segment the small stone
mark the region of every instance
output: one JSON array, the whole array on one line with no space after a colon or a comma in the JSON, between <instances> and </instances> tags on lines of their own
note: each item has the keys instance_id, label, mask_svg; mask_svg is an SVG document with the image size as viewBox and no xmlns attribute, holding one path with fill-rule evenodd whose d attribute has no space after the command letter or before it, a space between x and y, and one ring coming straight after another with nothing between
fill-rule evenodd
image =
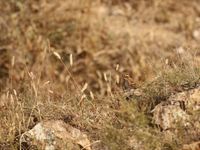
<instances>
[{"instance_id":1,"label":"small stone","mask_svg":"<svg viewBox=\"0 0 200 150\"><path fill-rule=\"evenodd\" d=\"M21 142L29 142L25 139L29 138L33 140L30 142L30 145L35 145L39 147L42 147L42 149L49 150L61 149L62 150L63 147L61 146L72 144L72 143L77 145L77 144L84 148L86 150L91 150L90 145L91 145L89 139L88 141L87 135L83 133L79 130L65 123L64 121L60 120L49 120L51 121L47 121L41 122L36 125L30 130L24 133L21 138ZM65 148L66 150L66 146L64 146Z\"/></svg>"}]
</instances>

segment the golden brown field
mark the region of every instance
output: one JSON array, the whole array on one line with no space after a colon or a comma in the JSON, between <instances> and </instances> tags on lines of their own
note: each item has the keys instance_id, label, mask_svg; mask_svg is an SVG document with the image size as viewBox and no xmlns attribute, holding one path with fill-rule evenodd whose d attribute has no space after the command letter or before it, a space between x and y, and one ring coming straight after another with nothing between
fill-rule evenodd
<instances>
[{"instance_id":1,"label":"golden brown field","mask_svg":"<svg viewBox=\"0 0 200 150\"><path fill-rule=\"evenodd\" d=\"M200 0L110 0L7 0L0 0L0 124L0 150L13 150L46 149L44 144L25 141L21 142L22 136L39 123L59 120L87 135L90 144L85 148L82 143L71 140L65 144L55 144L54 150L84 150L176 150L180 149L189 150L194 142L198 143L191 148L199 148L200 138L200 70ZM178 106L173 104L178 102Z\"/></svg>"}]
</instances>

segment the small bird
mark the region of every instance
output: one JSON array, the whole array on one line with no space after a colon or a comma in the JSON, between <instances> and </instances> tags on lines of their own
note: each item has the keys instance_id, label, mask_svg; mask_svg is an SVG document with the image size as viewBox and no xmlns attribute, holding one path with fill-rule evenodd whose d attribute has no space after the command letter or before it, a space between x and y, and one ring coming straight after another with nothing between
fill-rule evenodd
<instances>
[{"instance_id":1,"label":"small bird","mask_svg":"<svg viewBox=\"0 0 200 150\"><path fill-rule=\"evenodd\" d=\"M126 74L122 74L122 76L121 81L122 79L121 84L122 88L125 92L130 91L137 88L135 83L134 80L129 76L131 75Z\"/></svg>"},{"instance_id":2,"label":"small bird","mask_svg":"<svg viewBox=\"0 0 200 150\"><path fill-rule=\"evenodd\" d=\"M121 81L121 85L124 92L124 97L125 95L126 100L131 100L133 97L138 96L136 97L141 96L141 89L139 89L134 80L132 80L134 79L129 76L131 75L126 74L122 74Z\"/></svg>"}]
</instances>

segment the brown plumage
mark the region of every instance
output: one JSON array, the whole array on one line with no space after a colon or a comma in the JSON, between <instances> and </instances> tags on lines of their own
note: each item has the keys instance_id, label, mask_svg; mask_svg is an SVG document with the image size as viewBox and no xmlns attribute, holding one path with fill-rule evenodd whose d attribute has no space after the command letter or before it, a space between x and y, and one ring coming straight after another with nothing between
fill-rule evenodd
<instances>
[{"instance_id":1,"label":"brown plumage","mask_svg":"<svg viewBox=\"0 0 200 150\"><path fill-rule=\"evenodd\" d=\"M130 91L132 89L136 89L136 85L133 80L130 76L131 75L126 74L122 74L121 81L121 85L123 90L126 91Z\"/></svg>"}]
</instances>

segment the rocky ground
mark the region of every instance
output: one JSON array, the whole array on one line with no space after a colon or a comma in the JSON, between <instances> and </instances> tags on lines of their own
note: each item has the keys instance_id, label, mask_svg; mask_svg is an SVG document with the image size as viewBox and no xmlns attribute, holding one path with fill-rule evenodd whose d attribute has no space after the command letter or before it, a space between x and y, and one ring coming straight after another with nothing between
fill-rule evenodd
<instances>
[{"instance_id":1,"label":"rocky ground","mask_svg":"<svg viewBox=\"0 0 200 150\"><path fill-rule=\"evenodd\" d=\"M180 149L187 150L200 149L200 53L199 47L200 37L200 0L183 0L179 2L171 0L162 1L158 0L112 0L108 1L98 0L75 0L71 1L61 0L57 1L51 0L8 0L0 2L0 111L0 149L5 150L24 149L41 149L52 150L56 149L117 150L127 150L131 149L138 150L169 150Z\"/></svg>"}]
</instances>

